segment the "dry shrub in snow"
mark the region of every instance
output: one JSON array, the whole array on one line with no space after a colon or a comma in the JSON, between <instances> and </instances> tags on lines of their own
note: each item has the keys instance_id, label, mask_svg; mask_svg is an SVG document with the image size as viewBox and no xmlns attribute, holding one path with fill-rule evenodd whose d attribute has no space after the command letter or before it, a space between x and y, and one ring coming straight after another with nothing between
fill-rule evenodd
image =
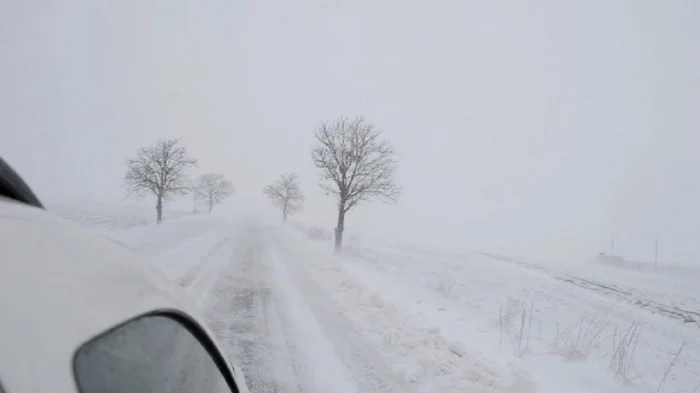
<instances>
[{"instance_id":1,"label":"dry shrub in snow","mask_svg":"<svg viewBox=\"0 0 700 393\"><path fill-rule=\"evenodd\" d=\"M517 321L517 329L513 339L513 349L515 357L521 357L528 353L530 348L530 342L532 331L534 308L534 302L531 302L529 309L526 307L521 307L515 306L519 303L509 298L507 304L505 314L502 309L499 311L500 339L499 345L502 345L504 329L509 333Z\"/></svg>"},{"instance_id":2,"label":"dry shrub in snow","mask_svg":"<svg viewBox=\"0 0 700 393\"><path fill-rule=\"evenodd\" d=\"M680 346L678 350L675 354L673 358L667 367L666 366L665 372L656 390L656 393L662 393L664 388L666 380L670 372L674 366L684 348L686 343L684 341ZM697 390L697 386L696 388L695 390Z\"/></svg>"},{"instance_id":3,"label":"dry shrub in snow","mask_svg":"<svg viewBox=\"0 0 700 393\"><path fill-rule=\"evenodd\" d=\"M502 333L510 333L513 329L515 325L515 321L517 317L521 314L524 307L522 302L514 298L508 297L506 301L505 307L502 307L499 311L499 323L500 329Z\"/></svg>"},{"instance_id":4,"label":"dry shrub in snow","mask_svg":"<svg viewBox=\"0 0 700 393\"><path fill-rule=\"evenodd\" d=\"M552 352L560 355L569 360L583 360L587 359L593 350L601 347L601 343L603 339L603 333L608 327L610 323L609 317L596 313L597 314L583 316L577 323L562 331L557 328L557 334L552 346Z\"/></svg>"},{"instance_id":5,"label":"dry shrub in snow","mask_svg":"<svg viewBox=\"0 0 700 393\"><path fill-rule=\"evenodd\" d=\"M613 350L609 365L609 369L617 379L626 382L630 380L629 374L632 368L634 352L635 352L641 326L636 320L618 336L617 327L615 327L615 332L613 336Z\"/></svg>"},{"instance_id":6,"label":"dry shrub in snow","mask_svg":"<svg viewBox=\"0 0 700 393\"><path fill-rule=\"evenodd\" d=\"M527 355L557 355L569 361L585 361L592 358L602 362L616 380L625 383L633 383L638 380L644 385L652 385L654 393L664 393L668 382L677 378L673 371L680 365L687 366L687 359L683 359L682 355L686 346L686 342L681 343L678 349L669 353L668 360L662 361L658 368L650 368L640 372L636 370L634 362L644 323L637 320L619 323L616 314L608 312L592 312L583 315L577 320L572 320L563 324L559 322L563 315L556 314L547 315L552 327L556 326L556 330L543 337L542 332L542 321L533 301L528 303L509 297L499 309L498 328L500 332L499 345L506 343L513 346L513 355L518 358ZM700 393L700 383L683 390L675 390L674 393Z\"/></svg>"},{"instance_id":7,"label":"dry shrub in snow","mask_svg":"<svg viewBox=\"0 0 700 393\"><path fill-rule=\"evenodd\" d=\"M539 318L535 321L535 311L534 300L529 306L525 306L523 302L509 297L507 298L505 307L499 308L499 322L498 320L500 334L499 345L503 344L504 334L510 334L515 331L512 337L513 341L514 356L521 357L530 351L530 344L533 331L533 322L539 322Z\"/></svg>"}]
</instances>

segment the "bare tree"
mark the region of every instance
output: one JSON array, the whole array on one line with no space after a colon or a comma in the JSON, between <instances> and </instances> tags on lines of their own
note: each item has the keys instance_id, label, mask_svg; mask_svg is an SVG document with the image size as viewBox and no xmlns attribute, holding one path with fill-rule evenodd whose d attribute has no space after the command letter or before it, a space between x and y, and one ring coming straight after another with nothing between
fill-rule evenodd
<instances>
[{"instance_id":1,"label":"bare tree","mask_svg":"<svg viewBox=\"0 0 700 393\"><path fill-rule=\"evenodd\" d=\"M315 133L317 144L312 153L313 164L321 170L321 188L329 195L336 196L338 204L337 226L335 230L335 252L341 251L346 212L361 203L378 200L388 203L397 202L402 190L394 181L396 165L395 152L390 144L373 125L368 123L361 117L352 119L340 118L330 122L322 123Z\"/></svg>"},{"instance_id":2,"label":"bare tree","mask_svg":"<svg viewBox=\"0 0 700 393\"><path fill-rule=\"evenodd\" d=\"M163 202L170 200L175 196L186 195L190 190L190 186L186 172L190 167L196 166L197 160L188 156L185 147L181 146L179 139L161 139L155 145L141 148L137 151L136 158L127 160L127 171L125 177L125 181L127 188L127 196L140 198L147 194L153 194L156 198L157 221L159 225L162 221Z\"/></svg>"},{"instance_id":3,"label":"bare tree","mask_svg":"<svg viewBox=\"0 0 700 393\"><path fill-rule=\"evenodd\" d=\"M285 173L276 182L264 188L263 191L277 208L281 208L283 215L283 222L287 221L288 215L295 213L303 209L304 197L302 193L298 176L293 173Z\"/></svg>"},{"instance_id":4,"label":"bare tree","mask_svg":"<svg viewBox=\"0 0 700 393\"><path fill-rule=\"evenodd\" d=\"M207 204L209 214L211 212L214 206L220 204L234 193L233 184L222 175L209 173L200 176L195 187L194 193L198 196L198 199L204 200Z\"/></svg>"}]
</instances>

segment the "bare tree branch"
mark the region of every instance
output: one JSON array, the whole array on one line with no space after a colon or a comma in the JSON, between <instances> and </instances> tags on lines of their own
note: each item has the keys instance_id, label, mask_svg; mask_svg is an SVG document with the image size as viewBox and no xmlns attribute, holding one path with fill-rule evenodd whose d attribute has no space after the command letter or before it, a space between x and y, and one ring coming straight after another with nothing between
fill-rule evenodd
<instances>
[{"instance_id":1,"label":"bare tree branch","mask_svg":"<svg viewBox=\"0 0 700 393\"><path fill-rule=\"evenodd\" d=\"M312 159L316 167L320 169L321 187L327 194L335 196L338 202L338 225L336 229L336 250L339 251L342 246L342 236L345 214L351 209L361 203L377 200L387 203L397 202L402 190L395 183L395 172L397 164L395 152L390 144L373 125L368 123L361 117L350 119L341 117L331 122L321 124L315 134L317 145L312 152Z\"/></svg>"},{"instance_id":2,"label":"bare tree branch","mask_svg":"<svg viewBox=\"0 0 700 393\"><path fill-rule=\"evenodd\" d=\"M303 210L304 198L300 185L298 175L291 173L285 173L274 183L264 188L263 192L271 201L273 205L281 209L283 214L283 221L286 222L288 215L298 212Z\"/></svg>"},{"instance_id":3,"label":"bare tree branch","mask_svg":"<svg viewBox=\"0 0 700 393\"><path fill-rule=\"evenodd\" d=\"M153 194L157 200L157 222L162 223L162 211L163 201L171 200L174 196L186 195L190 190L190 185L186 172L191 166L196 166L197 160L189 157L184 146L180 146L180 139L171 139L167 140L161 139L155 145L141 148L137 151L136 158L126 160L127 170L125 177L125 182L127 189L127 197L140 198L148 194Z\"/></svg>"},{"instance_id":4,"label":"bare tree branch","mask_svg":"<svg viewBox=\"0 0 700 393\"><path fill-rule=\"evenodd\" d=\"M219 204L235 193L232 183L226 179L222 174L205 174L200 176L194 188L194 192L198 199L206 201L208 208L210 214L214 206Z\"/></svg>"}]
</instances>

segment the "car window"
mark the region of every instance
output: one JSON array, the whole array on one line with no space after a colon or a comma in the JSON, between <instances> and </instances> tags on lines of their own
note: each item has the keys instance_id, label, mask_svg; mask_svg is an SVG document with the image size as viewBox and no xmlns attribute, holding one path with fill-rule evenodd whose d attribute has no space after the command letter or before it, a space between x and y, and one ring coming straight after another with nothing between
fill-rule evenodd
<instances>
[{"instance_id":1,"label":"car window","mask_svg":"<svg viewBox=\"0 0 700 393\"><path fill-rule=\"evenodd\" d=\"M175 319L161 315L152 315L136 319L97 337L84 345L78 350L74 359L74 365L77 383L81 393L124 393L158 393L195 392L208 393L231 392L227 382L216 363L207 350L189 330Z\"/></svg>"}]
</instances>

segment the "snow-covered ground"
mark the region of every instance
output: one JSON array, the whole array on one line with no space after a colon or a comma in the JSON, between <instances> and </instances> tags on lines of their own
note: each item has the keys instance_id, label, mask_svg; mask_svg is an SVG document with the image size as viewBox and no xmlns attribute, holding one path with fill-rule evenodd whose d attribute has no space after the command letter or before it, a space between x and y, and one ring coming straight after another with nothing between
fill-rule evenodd
<instances>
[{"instance_id":1,"label":"snow-covered ground","mask_svg":"<svg viewBox=\"0 0 700 393\"><path fill-rule=\"evenodd\" d=\"M104 202L89 202L91 203L71 204L53 204L47 205L47 209L58 215L84 226L92 228L109 230L136 227L154 223L156 222L155 208L141 205L119 204ZM189 215L193 213L182 210L173 210L165 209L163 213L164 220L169 220Z\"/></svg>"},{"instance_id":2,"label":"snow-covered ground","mask_svg":"<svg viewBox=\"0 0 700 393\"><path fill-rule=\"evenodd\" d=\"M331 255L329 242L290 227L285 228L249 218L237 219L183 214L158 226L136 219L142 212L114 209L82 211L80 207L51 207L54 212L87 226L109 221L108 227L98 224L101 232L145 256L192 297L229 356L242 366L252 392L597 392L641 392L700 393L700 356L699 277L666 272L624 269L587 262L559 264L541 263L475 252L449 251L354 241L342 256Z\"/></svg>"},{"instance_id":3,"label":"snow-covered ground","mask_svg":"<svg viewBox=\"0 0 700 393\"><path fill-rule=\"evenodd\" d=\"M438 329L446 340L503 366L515 367L531 381L536 391L601 392L700 392L700 280L697 276L675 274L670 271L640 270L604 265L592 260L580 262L541 263L476 252L451 252L374 244L354 247L341 262L345 270L371 287L381 288L382 297L408 311L417 325Z\"/></svg>"}]
</instances>

